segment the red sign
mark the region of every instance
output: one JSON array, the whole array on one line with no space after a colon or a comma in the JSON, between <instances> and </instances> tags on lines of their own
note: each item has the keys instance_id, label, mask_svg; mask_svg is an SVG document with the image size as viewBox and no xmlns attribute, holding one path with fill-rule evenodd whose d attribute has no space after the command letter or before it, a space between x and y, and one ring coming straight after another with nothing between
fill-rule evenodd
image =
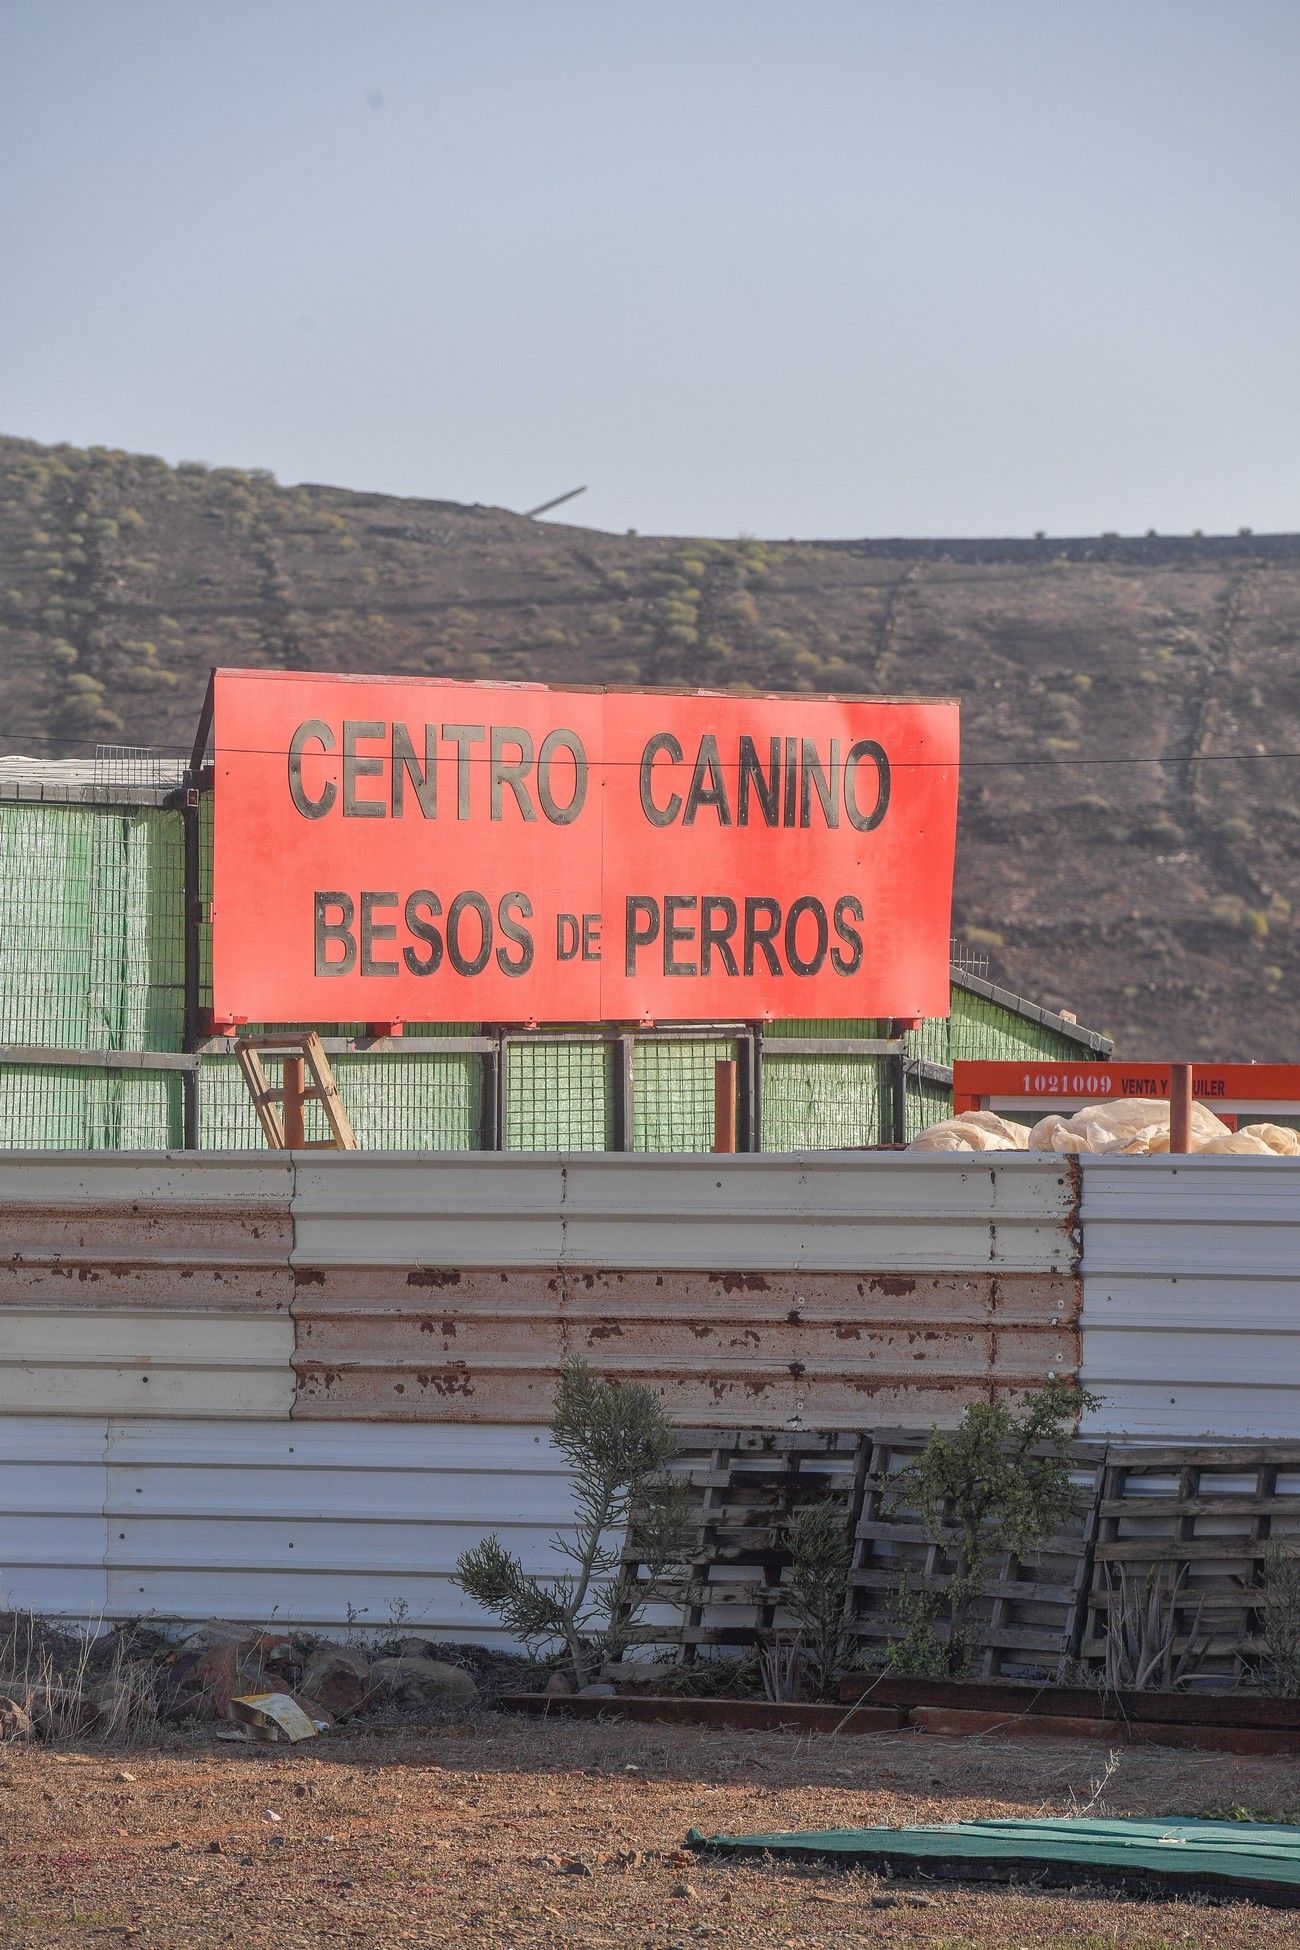
<instances>
[{"instance_id":1,"label":"red sign","mask_svg":"<svg viewBox=\"0 0 1300 1950\"><path fill-rule=\"evenodd\" d=\"M953 1067L954 1112L988 1106L996 1108L1041 1106L1044 1113L1063 1102L1071 1105L1122 1098L1168 1100L1170 1087L1169 1064L1094 1060L1085 1054L1071 1061L957 1061ZM1193 1064L1192 1097L1220 1114L1276 1107L1300 1112L1300 1065Z\"/></svg>"},{"instance_id":2,"label":"red sign","mask_svg":"<svg viewBox=\"0 0 1300 1950\"><path fill-rule=\"evenodd\" d=\"M232 670L215 675L214 1015L219 1022L449 1021L578 1022L946 1015L958 762L958 706L950 702L626 693Z\"/></svg>"}]
</instances>

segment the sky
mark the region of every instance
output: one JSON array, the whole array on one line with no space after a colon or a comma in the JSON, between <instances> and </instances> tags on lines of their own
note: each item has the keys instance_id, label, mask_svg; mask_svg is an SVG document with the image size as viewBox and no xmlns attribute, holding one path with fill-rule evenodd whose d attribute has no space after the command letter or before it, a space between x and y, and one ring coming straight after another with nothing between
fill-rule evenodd
<instances>
[{"instance_id":1,"label":"sky","mask_svg":"<svg viewBox=\"0 0 1300 1950\"><path fill-rule=\"evenodd\" d=\"M1300 528L1300 274L1296 206L1300 169L1300 4L1280 0L483 0L0 0L0 431L48 442L107 445L351 487L524 509L582 483L589 491L555 517L616 531L805 537L1217 532Z\"/></svg>"}]
</instances>

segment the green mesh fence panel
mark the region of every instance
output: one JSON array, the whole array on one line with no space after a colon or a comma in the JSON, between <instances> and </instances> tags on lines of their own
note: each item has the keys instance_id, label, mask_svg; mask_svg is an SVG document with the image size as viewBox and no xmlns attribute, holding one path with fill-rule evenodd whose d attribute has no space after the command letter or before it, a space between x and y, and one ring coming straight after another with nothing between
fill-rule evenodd
<instances>
[{"instance_id":1,"label":"green mesh fence panel","mask_svg":"<svg viewBox=\"0 0 1300 1950\"><path fill-rule=\"evenodd\" d=\"M539 1039L509 1043L506 1048L504 1146L508 1150L608 1150L613 1145L613 1055L609 1044L598 1038Z\"/></svg>"},{"instance_id":2,"label":"green mesh fence panel","mask_svg":"<svg viewBox=\"0 0 1300 1950\"><path fill-rule=\"evenodd\" d=\"M950 1090L935 1082L909 1075L906 1093L906 1136L909 1141L928 1126L951 1115L952 1101Z\"/></svg>"},{"instance_id":3,"label":"green mesh fence panel","mask_svg":"<svg viewBox=\"0 0 1300 1950\"><path fill-rule=\"evenodd\" d=\"M199 1073L198 1100L199 1145L201 1149L240 1150L267 1148L245 1083L234 1057L205 1056ZM278 1067L266 1064L269 1081L278 1082ZM305 1135L316 1136L314 1128L308 1128Z\"/></svg>"},{"instance_id":4,"label":"green mesh fence panel","mask_svg":"<svg viewBox=\"0 0 1300 1950\"><path fill-rule=\"evenodd\" d=\"M474 1055L365 1055L334 1054L329 1060L344 1104L361 1149L434 1150L470 1150L482 1145L484 1065ZM265 1142L235 1058L204 1057L199 1082L200 1147L219 1149L265 1149ZM323 1141L330 1136L321 1105L311 1102L304 1107L304 1135L309 1142ZM272 1086L278 1085L281 1074L280 1060L268 1056L263 1063Z\"/></svg>"},{"instance_id":5,"label":"green mesh fence panel","mask_svg":"<svg viewBox=\"0 0 1300 1950\"><path fill-rule=\"evenodd\" d=\"M785 1057L764 1055L762 1075L762 1149L767 1152L802 1149L830 1149L874 1145L888 1140L889 1105L887 1059L871 1057Z\"/></svg>"},{"instance_id":6,"label":"green mesh fence panel","mask_svg":"<svg viewBox=\"0 0 1300 1950\"><path fill-rule=\"evenodd\" d=\"M1001 1004L955 985L952 992L951 1057L941 1060L1013 1060L1028 1056L1072 1059L1083 1054L1079 1043L1055 1030Z\"/></svg>"},{"instance_id":7,"label":"green mesh fence panel","mask_svg":"<svg viewBox=\"0 0 1300 1950\"><path fill-rule=\"evenodd\" d=\"M736 1058L736 1042L729 1038L680 1040L666 1038L638 1038L633 1049L633 1150L652 1152L709 1152L712 1148L714 1133L714 1081L716 1060Z\"/></svg>"},{"instance_id":8,"label":"green mesh fence panel","mask_svg":"<svg viewBox=\"0 0 1300 1950\"><path fill-rule=\"evenodd\" d=\"M183 843L180 817L160 809L0 802L0 1040L79 1048L175 1050L180 1045L183 1022Z\"/></svg>"},{"instance_id":9,"label":"green mesh fence panel","mask_svg":"<svg viewBox=\"0 0 1300 1950\"><path fill-rule=\"evenodd\" d=\"M183 820L177 809L0 801L0 1041L85 1049L174 1050L182 1046L184 953ZM176 1074L0 1064L0 1145L157 1149L182 1142L182 1082ZM367 1148L467 1149L482 1144L486 1064L481 1057L436 1052L438 1040L475 1033L474 1025L410 1023L405 1033L429 1038L430 1054L335 1056L332 1061L360 1143ZM613 1140L613 1060L601 1037L543 1035L507 1045L504 1145L511 1149L602 1149ZM764 1150L874 1144L889 1138L888 1072L883 1058L767 1056L763 1064ZM713 1141L713 1062L736 1054L731 1038L638 1037L633 1058L634 1147L642 1151L705 1152ZM955 1059L1074 1056L1077 1043L1006 1005L954 986L952 1021L930 1021L907 1038L910 1057L945 1067ZM200 1143L207 1148L261 1148L261 1133L233 1058L205 1058L200 1081ZM884 1021L845 1018L773 1022L768 1034L820 1040L887 1035ZM949 1111L949 1097L939 1084L912 1078L907 1101L909 1135ZM211 794L203 794L200 815L201 893L207 913L211 897ZM211 928L201 926L202 1002L210 1007ZM364 1024L319 1025L324 1035L361 1036ZM318 1109L310 1107L308 1136L324 1135Z\"/></svg>"},{"instance_id":10,"label":"green mesh fence panel","mask_svg":"<svg viewBox=\"0 0 1300 1950\"><path fill-rule=\"evenodd\" d=\"M782 1037L812 1039L872 1039L885 1037L891 1032L888 1020L839 1018L820 1020L792 1019L773 1021L765 1025L765 1033L773 1037Z\"/></svg>"},{"instance_id":11,"label":"green mesh fence panel","mask_svg":"<svg viewBox=\"0 0 1300 1950\"><path fill-rule=\"evenodd\" d=\"M339 1090L361 1149L393 1149L469 1150L479 1148L483 1137L483 1059L470 1055L405 1055L372 1058L359 1054L335 1056L330 1060ZM321 1107L312 1105L321 1123L320 1136L326 1135Z\"/></svg>"},{"instance_id":12,"label":"green mesh fence panel","mask_svg":"<svg viewBox=\"0 0 1300 1950\"><path fill-rule=\"evenodd\" d=\"M68 1066L0 1065L0 1147L20 1149L158 1150L179 1147L183 1135L181 1083L176 1073L109 1071Z\"/></svg>"},{"instance_id":13,"label":"green mesh fence panel","mask_svg":"<svg viewBox=\"0 0 1300 1950\"><path fill-rule=\"evenodd\" d=\"M908 1032L906 1039L908 1058L948 1068L951 1062L950 1047L950 1019L926 1019L916 1031Z\"/></svg>"}]
</instances>

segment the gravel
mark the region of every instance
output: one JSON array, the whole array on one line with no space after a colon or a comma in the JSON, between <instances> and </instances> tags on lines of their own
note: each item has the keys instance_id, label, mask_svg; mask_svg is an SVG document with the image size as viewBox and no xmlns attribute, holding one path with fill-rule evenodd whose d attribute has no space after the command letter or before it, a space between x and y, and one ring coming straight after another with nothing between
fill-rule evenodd
<instances>
[{"instance_id":1,"label":"gravel","mask_svg":"<svg viewBox=\"0 0 1300 1950\"><path fill-rule=\"evenodd\" d=\"M1300 1763L1143 1749L1110 1761L1102 1745L945 1740L914 1733L852 1738L725 1735L683 1729L529 1722L490 1714L440 1731L336 1732L296 1748L238 1748L196 1731L146 1749L0 1747L0 1944L226 1945L608 1946L608 1950L694 1950L695 1945L959 1950L966 1944L1020 1950L1213 1945L1216 1950L1294 1950L1296 1917L1249 1907L1116 1900L1094 1891L1043 1894L882 1881L860 1873L701 1861L681 1848L688 1826L714 1831L930 1821L1001 1814L1194 1814L1233 1806L1283 1820L1300 1808Z\"/></svg>"}]
</instances>

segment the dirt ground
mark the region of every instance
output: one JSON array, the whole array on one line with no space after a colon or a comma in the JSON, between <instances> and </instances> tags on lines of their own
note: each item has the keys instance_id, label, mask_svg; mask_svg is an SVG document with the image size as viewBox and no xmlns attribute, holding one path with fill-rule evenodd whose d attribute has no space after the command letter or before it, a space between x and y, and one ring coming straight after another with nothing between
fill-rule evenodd
<instances>
[{"instance_id":1,"label":"dirt ground","mask_svg":"<svg viewBox=\"0 0 1300 1950\"><path fill-rule=\"evenodd\" d=\"M1043 1894L884 1882L856 1873L695 1860L680 1850L686 1832L901 1823L1006 1814L1249 1812L1286 1819L1300 1809L1300 1763L1147 1749L1109 1757L1104 1745L943 1740L917 1733L837 1738L715 1734L666 1728L524 1722L486 1714L477 1724L433 1731L327 1736L296 1748L240 1749L206 1735L178 1736L145 1750L0 1748L0 1945L270 1946L333 1945L609 1946L611 1950L693 1950L696 1944L937 1950L973 1945L1022 1950L1203 1945L1271 1950L1300 1941L1297 1915L1249 1907L1126 1901L1087 1891Z\"/></svg>"}]
</instances>

